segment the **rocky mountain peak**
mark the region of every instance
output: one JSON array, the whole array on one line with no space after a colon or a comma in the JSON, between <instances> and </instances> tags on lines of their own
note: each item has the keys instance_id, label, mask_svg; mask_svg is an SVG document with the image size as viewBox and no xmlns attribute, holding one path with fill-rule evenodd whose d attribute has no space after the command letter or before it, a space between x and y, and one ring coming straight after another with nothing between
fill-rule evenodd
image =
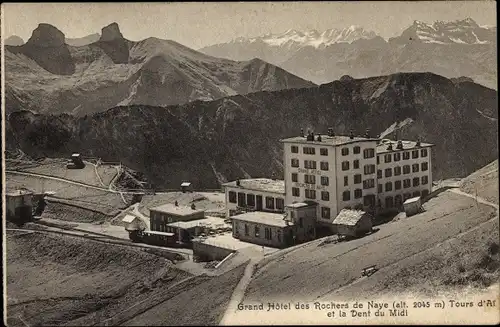
<instances>
[{"instance_id":1,"label":"rocky mountain peak","mask_svg":"<svg viewBox=\"0 0 500 327\"><path fill-rule=\"evenodd\" d=\"M118 39L122 39L124 38L119 28L119 25L115 22L112 23L102 28L101 32L101 36L99 40L100 41L110 41Z\"/></svg>"},{"instance_id":2,"label":"rocky mountain peak","mask_svg":"<svg viewBox=\"0 0 500 327\"><path fill-rule=\"evenodd\" d=\"M57 47L61 46L65 44L65 34L55 27L49 24L41 23L32 33L32 35L27 42L27 44L35 45L41 47Z\"/></svg>"}]
</instances>

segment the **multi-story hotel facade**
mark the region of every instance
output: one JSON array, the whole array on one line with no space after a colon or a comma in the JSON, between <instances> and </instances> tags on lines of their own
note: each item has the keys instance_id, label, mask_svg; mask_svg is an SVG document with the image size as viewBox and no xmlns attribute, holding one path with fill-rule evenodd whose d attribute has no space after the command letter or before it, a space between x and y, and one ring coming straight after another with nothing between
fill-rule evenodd
<instances>
[{"instance_id":1,"label":"multi-story hotel facade","mask_svg":"<svg viewBox=\"0 0 500 327\"><path fill-rule=\"evenodd\" d=\"M379 138L348 136L336 136L330 129L327 135L315 135L311 133L281 140L284 147L284 165L285 203L290 204L295 202L312 201L318 203L317 210L317 222L321 224L330 225L341 210L345 208L360 209L370 212L376 213L395 207L395 198L403 198L417 194L424 195L430 192L432 179L430 148L432 144L402 141L403 148L396 148L399 143ZM399 181L407 186L407 179L411 179L411 187L402 187L396 190L395 184ZM385 162L385 155L396 156L397 161ZM397 175L399 169L407 171L406 165L410 165L410 173ZM412 151L418 151L420 155L416 158ZM392 188L387 183L393 183ZM411 157L406 158L409 152ZM382 169L383 175L379 176ZM387 177L383 174L387 171ZM379 185L383 185L381 191ZM392 173L388 172L391 168Z\"/></svg>"},{"instance_id":2,"label":"multi-story hotel facade","mask_svg":"<svg viewBox=\"0 0 500 327\"><path fill-rule=\"evenodd\" d=\"M425 197L432 191L432 161L431 150L433 144L410 141L399 141L381 140L377 147L377 179L378 207L383 211L397 211L401 209L403 204L407 199L420 196Z\"/></svg>"}]
</instances>

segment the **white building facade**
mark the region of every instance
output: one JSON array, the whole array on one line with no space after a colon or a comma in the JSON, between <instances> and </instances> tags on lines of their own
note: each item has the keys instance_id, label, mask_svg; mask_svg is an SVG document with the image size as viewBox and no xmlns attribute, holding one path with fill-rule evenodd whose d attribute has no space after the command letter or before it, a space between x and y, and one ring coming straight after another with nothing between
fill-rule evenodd
<instances>
[{"instance_id":1,"label":"white building facade","mask_svg":"<svg viewBox=\"0 0 500 327\"><path fill-rule=\"evenodd\" d=\"M261 211L283 213L285 209L285 184L283 180L275 180L263 178L257 178L253 179L242 179L226 183L222 185L225 190L226 217L231 217L238 213L250 211Z\"/></svg>"},{"instance_id":2,"label":"white building facade","mask_svg":"<svg viewBox=\"0 0 500 327\"><path fill-rule=\"evenodd\" d=\"M426 197L432 190L432 155L431 157L432 144L409 141L400 141L396 142L383 139L377 147L377 180L378 206L384 211L397 211L402 210L404 201L410 198L417 197Z\"/></svg>"},{"instance_id":3,"label":"white building facade","mask_svg":"<svg viewBox=\"0 0 500 327\"><path fill-rule=\"evenodd\" d=\"M283 139L284 155L285 204L289 204L308 200L318 203L317 210L317 220L319 224L331 225L335 218L342 209L359 209L369 212L375 213L395 206L395 197L400 194L401 200L409 195L414 196L418 191L422 195L430 193L432 182L430 144L422 144L415 142L402 142L404 149L396 149L397 143L393 142L393 150L389 150L389 140L381 140L377 138L346 136L335 136L330 130L328 135L308 135ZM385 162L385 155L401 157L398 161ZM410 166L410 172L403 174L403 166ZM401 188L396 189L396 181L401 181ZM409 153L410 157L403 160L403 153ZM403 183L406 187L409 179L412 186L404 188ZM419 151L417 158L412 151ZM385 178L385 171L392 170ZM398 171L401 165L401 174L397 175ZM393 183L391 188L388 183ZM379 185L383 185L381 191ZM387 192L385 187L387 183Z\"/></svg>"},{"instance_id":4,"label":"white building facade","mask_svg":"<svg viewBox=\"0 0 500 327\"><path fill-rule=\"evenodd\" d=\"M284 171L286 203L300 202L308 200L317 202L317 219L319 223L331 224L342 208L357 208L368 210L375 207L376 201L376 151L377 139L356 137L336 136L331 135L312 136L313 140L307 136L294 137L282 140L284 147Z\"/></svg>"}]
</instances>

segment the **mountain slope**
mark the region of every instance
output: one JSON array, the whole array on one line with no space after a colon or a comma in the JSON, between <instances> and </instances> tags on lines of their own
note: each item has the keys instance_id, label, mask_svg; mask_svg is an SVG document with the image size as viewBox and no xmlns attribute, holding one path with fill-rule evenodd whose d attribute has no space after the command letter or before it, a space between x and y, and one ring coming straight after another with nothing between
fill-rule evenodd
<instances>
[{"instance_id":1,"label":"mountain slope","mask_svg":"<svg viewBox=\"0 0 500 327\"><path fill-rule=\"evenodd\" d=\"M120 32L118 25L114 23L104 28L98 41L88 45L76 47L66 44L64 34L56 28L47 24L40 24L26 44L18 47L6 47L5 57L6 71L6 109L7 113L17 110L31 110L37 112L61 113L66 112L78 115L84 115L105 110L118 105L142 104L160 106L183 103L195 100L211 100L227 96L265 90L278 90L286 88L300 88L314 86L314 84L290 74L282 69L259 60L239 62L211 57L193 50L173 41L150 38L137 42L126 40Z\"/></svg>"},{"instance_id":2,"label":"mountain slope","mask_svg":"<svg viewBox=\"0 0 500 327\"><path fill-rule=\"evenodd\" d=\"M360 28L356 29L340 43L334 37L326 41L316 32L289 32L282 35L271 35L248 39L240 38L227 43L204 48L199 51L235 60L239 60L249 57L258 57L277 65L292 73L318 84L327 83L344 75L348 75L358 78L390 74L400 72L431 72L451 78L465 76L472 78L477 83L496 89L497 75L496 27L482 27L469 18L451 22L436 22L432 24L416 21L398 36L387 41L372 32L366 32Z\"/></svg>"},{"instance_id":3,"label":"mountain slope","mask_svg":"<svg viewBox=\"0 0 500 327\"><path fill-rule=\"evenodd\" d=\"M79 38L66 38L66 44L73 46L82 46L91 44L97 42L100 38L100 34L96 33Z\"/></svg>"},{"instance_id":4,"label":"mountain slope","mask_svg":"<svg viewBox=\"0 0 500 327\"><path fill-rule=\"evenodd\" d=\"M407 73L356 80L347 78L317 87L238 95L209 102L197 101L182 105L165 107L138 106L118 107L89 117L79 118L68 115L37 115L27 112L18 112L10 115L7 122L6 141L8 149L20 149L32 156L66 156L74 151L108 160L119 160L131 168L144 172L149 180L162 187L177 187L182 180L189 180L199 188L214 188L226 179L234 179L247 174L254 177L271 176L282 177L282 147L278 139L297 135L301 128L323 132L332 126L338 134L347 134L351 128L357 133L363 133L369 127L374 135L385 132L390 139L397 128L402 139L418 139L436 144L433 154L434 179L464 176L498 158L498 123L485 117L477 109L492 113L498 111L497 92L469 82L454 81L429 73Z\"/></svg>"},{"instance_id":5,"label":"mountain slope","mask_svg":"<svg viewBox=\"0 0 500 327\"><path fill-rule=\"evenodd\" d=\"M15 35L13 35L5 39L4 43L5 45L14 46L19 46L24 44L24 40L20 37Z\"/></svg>"}]
</instances>

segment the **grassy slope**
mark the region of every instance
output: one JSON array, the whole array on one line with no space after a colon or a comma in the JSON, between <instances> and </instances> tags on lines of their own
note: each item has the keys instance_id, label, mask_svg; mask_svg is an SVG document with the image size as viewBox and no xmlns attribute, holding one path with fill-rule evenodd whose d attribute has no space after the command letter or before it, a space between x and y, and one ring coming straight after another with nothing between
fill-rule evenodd
<instances>
[{"instance_id":1,"label":"grassy slope","mask_svg":"<svg viewBox=\"0 0 500 327\"><path fill-rule=\"evenodd\" d=\"M128 326L149 326L154 325L158 326L175 325L216 325L220 322L231 297L233 291L243 274L246 265L242 265L220 276L214 277L184 292L178 294L161 304L139 315L124 324Z\"/></svg>"},{"instance_id":2,"label":"grassy slope","mask_svg":"<svg viewBox=\"0 0 500 327\"><path fill-rule=\"evenodd\" d=\"M447 191L439 195L425 204L426 212L410 218L380 226L380 231L363 238L343 243L317 246L321 241L314 241L285 255L281 261L273 260L261 268L247 290L247 300L290 298L300 293L302 300L313 300L326 295L359 279L363 267L377 265L381 270L385 267L407 268L414 266L412 256L431 248L496 216L492 207L480 204L477 208L473 200ZM386 291L393 291L397 284L389 283L390 278L381 277L386 283ZM425 283L427 279L417 279L416 283ZM458 250L461 255L465 252ZM404 273L402 278L408 277ZM436 270L437 275L442 273Z\"/></svg>"},{"instance_id":3,"label":"grassy slope","mask_svg":"<svg viewBox=\"0 0 500 327\"><path fill-rule=\"evenodd\" d=\"M76 319L87 324L91 322L97 323L136 302L149 297L156 292L165 288L174 283L190 276L188 273L178 270L167 260L140 250L121 246L109 245L67 236L40 234L21 235L17 232L10 232L7 236L7 274L8 316L12 318L20 315L24 321L30 325L52 325L71 322Z\"/></svg>"},{"instance_id":4,"label":"grassy slope","mask_svg":"<svg viewBox=\"0 0 500 327\"><path fill-rule=\"evenodd\" d=\"M29 163L21 164L13 162L7 162L7 169L10 169L25 172L29 172L44 175L52 176L99 187L103 187L99 178L100 177L104 185L108 186L117 173L117 170L113 167L105 165L97 168L98 177L95 170L95 166L91 164L87 164L83 169L66 169L66 163L67 159L51 159L47 158L42 161L34 163Z\"/></svg>"},{"instance_id":5,"label":"grassy slope","mask_svg":"<svg viewBox=\"0 0 500 327\"><path fill-rule=\"evenodd\" d=\"M480 169L467 177L462 181L461 190L468 193L475 195L477 189L477 195L491 202L498 204L499 202L498 168L498 160L495 161Z\"/></svg>"}]
</instances>

